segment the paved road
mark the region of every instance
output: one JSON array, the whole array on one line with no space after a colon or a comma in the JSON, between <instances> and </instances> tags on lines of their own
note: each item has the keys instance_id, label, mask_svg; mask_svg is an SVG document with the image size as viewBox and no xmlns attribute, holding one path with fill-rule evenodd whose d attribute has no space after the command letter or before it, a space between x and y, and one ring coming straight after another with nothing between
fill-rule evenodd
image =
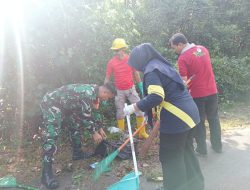
<instances>
[{"instance_id":1,"label":"paved road","mask_svg":"<svg viewBox=\"0 0 250 190\"><path fill-rule=\"evenodd\" d=\"M223 153L219 154L214 152L210 149L206 158L202 157L199 157L200 162L205 179L205 190L250 190L250 129L235 129L233 130L228 130L223 136ZM149 183L142 179L141 190L154 190L156 186L160 186L155 183Z\"/></svg>"},{"instance_id":2,"label":"paved road","mask_svg":"<svg viewBox=\"0 0 250 190\"><path fill-rule=\"evenodd\" d=\"M200 162L204 173L206 186L206 190L250 190L250 129L239 129L235 130L227 131L227 134L223 136L223 148L224 150L222 154L217 154L211 151L206 159L201 159L200 157Z\"/></svg>"}]
</instances>

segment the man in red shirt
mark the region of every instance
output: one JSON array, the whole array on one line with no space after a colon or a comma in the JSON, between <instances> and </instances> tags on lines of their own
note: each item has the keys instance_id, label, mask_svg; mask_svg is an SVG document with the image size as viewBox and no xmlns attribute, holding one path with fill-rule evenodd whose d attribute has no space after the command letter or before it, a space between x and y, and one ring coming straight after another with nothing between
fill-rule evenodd
<instances>
[{"instance_id":1,"label":"man in red shirt","mask_svg":"<svg viewBox=\"0 0 250 190\"><path fill-rule=\"evenodd\" d=\"M195 137L197 144L196 151L202 155L207 155L206 135L205 120L207 118L209 124L210 134L210 139L213 150L218 153L222 152L221 132L221 128L218 113L218 100L216 83L208 50L204 47L200 45L190 44L182 33L177 33L171 37L170 42L172 48L174 49L175 53L179 54L178 63L179 70L180 74L185 82L189 80L188 87L189 91L198 107L201 121L197 127L197 132Z\"/></svg>"},{"instance_id":2,"label":"man in red shirt","mask_svg":"<svg viewBox=\"0 0 250 190\"><path fill-rule=\"evenodd\" d=\"M125 130L123 109L127 98L131 104L138 102L140 99L134 85L134 81L133 76L134 75L136 81L142 95L143 95L143 88L139 73L133 69L127 64L129 56L125 52L127 47L128 47L124 39L118 38L113 41L111 49L114 50L115 54L113 58L109 60L106 71L106 75L104 83L105 84L109 82L112 75L114 75L114 79L115 85L117 91L117 95L115 98L116 113L117 125L121 130ZM144 114L140 110L136 114L137 127L140 127L144 119ZM149 136L146 132L144 127L139 133L139 138L146 138Z\"/></svg>"}]
</instances>

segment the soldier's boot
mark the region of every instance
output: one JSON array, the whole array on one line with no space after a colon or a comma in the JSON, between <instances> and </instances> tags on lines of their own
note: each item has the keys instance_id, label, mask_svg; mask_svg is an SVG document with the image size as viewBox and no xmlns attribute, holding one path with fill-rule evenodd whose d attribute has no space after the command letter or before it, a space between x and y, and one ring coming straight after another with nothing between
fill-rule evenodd
<instances>
[{"instance_id":1,"label":"soldier's boot","mask_svg":"<svg viewBox=\"0 0 250 190\"><path fill-rule=\"evenodd\" d=\"M125 130L125 126L124 119L117 119L117 125L120 130L124 131Z\"/></svg>"},{"instance_id":2,"label":"soldier's boot","mask_svg":"<svg viewBox=\"0 0 250 190\"><path fill-rule=\"evenodd\" d=\"M149 136L146 131L145 129L145 125L139 132L139 138L142 139L147 139ZM136 117L137 127L138 128L141 126L144 120L144 117Z\"/></svg>"},{"instance_id":3,"label":"soldier's boot","mask_svg":"<svg viewBox=\"0 0 250 190\"><path fill-rule=\"evenodd\" d=\"M42 184L43 184L47 187L45 188L51 189L55 189L59 187L59 182L55 177L53 174L52 167L52 160L51 158L49 162L47 162L43 161L42 176L41 180Z\"/></svg>"}]
</instances>

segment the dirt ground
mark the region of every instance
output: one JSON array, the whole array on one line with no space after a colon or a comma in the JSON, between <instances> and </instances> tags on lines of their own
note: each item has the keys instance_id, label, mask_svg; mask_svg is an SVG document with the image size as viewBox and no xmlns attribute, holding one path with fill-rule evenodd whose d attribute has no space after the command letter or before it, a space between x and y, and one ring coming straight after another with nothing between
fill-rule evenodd
<instances>
[{"instance_id":1,"label":"dirt ground","mask_svg":"<svg viewBox=\"0 0 250 190\"><path fill-rule=\"evenodd\" d=\"M220 113L223 135L223 152L220 154L214 152L209 148L208 157L198 157L201 165L205 180L205 190L250 190L250 131L250 105L241 105L232 109ZM101 160L97 158L88 160L72 162L70 156L67 145L61 145L62 152L56 158L55 170L58 174L60 182L60 186L59 190L104 190L110 185L116 182L123 176L133 169L132 160L124 160L126 161L115 160L112 165L112 170L102 175L96 183L91 180L91 175L93 171L89 167L90 163ZM40 184L40 170L41 166L39 157L40 153L39 144L35 142L26 146L30 149L23 149L18 156L9 150L1 148L0 155L0 177L10 174L14 175L18 181L37 188L41 190L46 190L46 188ZM157 182L149 179L161 176L161 169L158 157L158 141L156 140L145 158L138 158L138 166L143 175L140 178L140 190L153 190L160 186L162 182ZM207 140L208 147L210 145L209 139Z\"/></svg>"}]
</instances>

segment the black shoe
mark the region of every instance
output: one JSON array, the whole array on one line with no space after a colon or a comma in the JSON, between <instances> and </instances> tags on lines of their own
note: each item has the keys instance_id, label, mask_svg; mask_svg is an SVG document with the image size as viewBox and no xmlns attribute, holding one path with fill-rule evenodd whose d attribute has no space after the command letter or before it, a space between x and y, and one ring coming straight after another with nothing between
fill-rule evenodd
<instances>
[{"instance_id":1,"label":"black shoe","mask_svg":"<svg viewBox=\"0 0 250 190\"><path fill-rule=\"evenodd\" d=\"M73 151L72 160L81 160L88 159L94 156L94 154L92 153L86 153L82 151Z\"/></svg>"},{"instance_id":2,"label":"black shoe","mask_svg":"<svg viewBox=\"0 0 250 190\"><path fill-rule=\"evenodd\" d=\"M54 176L52 170L52 164L50 161L49 163L45 163L43 164L42 177L41 182L47 187L45 188L51 189L55 189L59 187L59 183L57 179Z\"/></svg>"}]
</instances>

